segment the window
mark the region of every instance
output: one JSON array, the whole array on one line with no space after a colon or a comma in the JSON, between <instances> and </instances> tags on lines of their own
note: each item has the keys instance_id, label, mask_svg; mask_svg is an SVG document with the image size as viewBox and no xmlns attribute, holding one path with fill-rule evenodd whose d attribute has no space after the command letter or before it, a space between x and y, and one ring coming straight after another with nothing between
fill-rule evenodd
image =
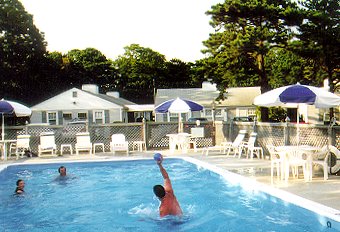
<instances>
[{"instance_id":1,"label":"window","mask_svg":"<svg viewBox=\"0 0 340 232\"><path fill-rule=\"evenodd\" d=\"M169 113L169 121L171 122L178 121L178 114L176 113Z\"/></svg>"},{"instance_id":2,"label":"window","mask_svg":"<svg viewBox=\"0 0 340 232\"><path fill-rule=\"evenodd\" d=\"M205 116L208 117L212 117L212 109L205 109Z\"/></svg>"},{"instance_id":3,"label":"window","mask_svg":"<svg viewBox=\"0 0 340 232\"><path fill-rule=\"evenodd\" d=\"M248 116L256 115L256 109L248 109Z\"/></svg>"},{"instance_id":4,"label":"window","mask_svg":"<svg viewBox=\"0 0 340 232\"><path fill-rule=\"evenodd\" d=\"M66 120L71 120L72 118L72 113L63 113L63 119Z\"/></svg>"},{"instance_id":5,"label":"window","mask_svg":"<svg viewBox=\"0 0 340 232\"><path fill-rule=\"evenodd\" d=\"M73 91L72 93L72 97L75 98L77 97L77 91Z\"/></svg>"},{"instance_id":6,"label":"window","mask_svg":"<svg viewBox=\"0 0 340 232\"><path fill-rule=\"evenodd\" d=\"M51 125L57 125L57 112L47 112L47 122Z\"/></svg>"},{"instance_id":7,"label":"window","mask_svg":"<svg viewBox=\"0 0 340 232\"><path fill-rule=\"evenodd\" d=\"M104 122L104 115L103 111L94 111L94 123L99 124L103 124Z\"/></svg>"},{"instance_id":8,"label":"window","mask_svg":"<svg viewBox=\"0 0 340 232\"><path fill-rule=\"evenodd\" d=\"M78 118L81 119L82 119L86 120L87 118L87 113L78 113Z\"/></svg>"}]
</instances>

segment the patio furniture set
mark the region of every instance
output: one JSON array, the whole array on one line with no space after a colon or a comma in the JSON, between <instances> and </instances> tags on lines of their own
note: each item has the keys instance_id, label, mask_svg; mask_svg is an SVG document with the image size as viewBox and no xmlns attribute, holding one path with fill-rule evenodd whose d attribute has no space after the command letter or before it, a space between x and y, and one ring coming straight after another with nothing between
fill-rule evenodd
<instances>
[{"instance_id":1,"label":"patio furniture set","mask_svg":"<svg viewBox=\"0 0 340 232\"><path fill-rule=\"evenodd\" d=\"M266 145L269 152L269 159L271 163L271 181L273 184L274 174L274 170L276 173L277 179L281 180L288 181L290 174L295 178L299 178L299 170L302 169L305 182L306 181L312 181L314 166L320 166L323 170L324 180L328 180L328 175L329 169L328 164L329 156L332 152L336 157L340 157L340 152L336 147L329 145L321 148L307 145L285 146L280 146ZM257 133L251 132L248 141L244 141L246 133L246 130L240 130L237 136L233 142L223 142L219 145L203 148L202 155L208 156L209 152L216 151L230 157L232 153L234 157L240 158L243 156L248 159L259 158L265 159L263 148L259 146L255 146L255 144Z\"/></svg>"},{"instance_id":2,"label":"patio furniture set","mask_svg":"<svg viewBox=\"0 0 340 232\"><path fill-rule=\"evenodd\" d=\"M7 158L11 158L12 155L16 155L16 159L22 158L26 152L31 150L30 145L30 141L31 135L18 135L16 140L1 140L0 146L0 150L2 154L2 159L7 160ZM74 148L76 155L78 155L81 153L87 152L91 155L96 153L100 148L101 152L105 152L105 144L101 142L99 143L91 143L90 132L81 132L76 134L76 142ZM38 157L49 156L56 156L57 150L57 145L56 145L54 132L42 132L39 138L40 142L38 146ZM129 155L129 143L126 139L124 134L114 134L111 136L110 147L110 151L114 154L119 151L126 152L127 155ZM68 151L73 156L73 148L72 144L60 144L60 155L62 155ZM146 150L146 145L144 141L134 141L132 144L133 152L136 147L138 151Z\"/></svg>"}]
</instances>

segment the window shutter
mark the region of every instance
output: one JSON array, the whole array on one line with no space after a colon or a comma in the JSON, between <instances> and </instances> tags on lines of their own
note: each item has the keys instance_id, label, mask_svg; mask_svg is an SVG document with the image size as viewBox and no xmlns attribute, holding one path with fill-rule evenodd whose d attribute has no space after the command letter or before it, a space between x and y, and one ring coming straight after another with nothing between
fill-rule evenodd
<instances>
[{"instance_id":1,"label":"window shutter","mask_svg":"<svg viewBox=\"0 0 340 232\"><path fill-rule=\"evenodd\" d=\"M42 111L42 123L47 123L46 112L47 111Z\"/></svg>"},{"instance_id":2,"label":"window shutter","mask_svg":"<svg viewBox=\"0 0 340 232\"><path fill-rule=\"evenodd\" d=\"M93 124L93 112L94 111L90 110L88 112L88 122L89 126L91 124Z\"/></svg>"},{"instance_id":3,"label":"window shutter","mask_svg":"<svg viewBox=\"0 0 340 232\"><path fill-rule=\"evenodd\" d=\"M62 111L58 111L58 119L59 125L63 125L63 115Z\"/></svg>"},{"instance_id":4,"label":"window shutter","mask_svg":"<svg viewBox=\"0 0 340 232\"><path fill-rule=\"evenodd\" d=\"M109 110L105 110L104 112L105 118L105 122L103 123L110 123L110 119Z\"/></svg>"}]
</instances>

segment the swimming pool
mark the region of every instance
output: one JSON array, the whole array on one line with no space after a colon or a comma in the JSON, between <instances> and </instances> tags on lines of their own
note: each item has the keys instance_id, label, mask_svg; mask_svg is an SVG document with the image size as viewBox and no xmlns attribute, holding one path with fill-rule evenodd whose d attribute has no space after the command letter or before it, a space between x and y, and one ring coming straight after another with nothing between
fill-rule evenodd
<instances>
[{"instance_id":1,"label":"swimming pool","mask_svg":"<svg viewBox=\"0 0 340 232\"><path fill-rule=\"evenodd\" d=\"M58 175L57 168L62 164L18 165L10 166L0 173L0 231L134 231L314 231L339 231L337 222L295 205L288 203L270 195L250 188L246 190L233 179L227 180L219 174L203 167L181 159L166 159L163 163L171 178L174 190L184 212L184 218L159 218L158 213L159 202L154 196L152 190L153 185L164 183L154 160L118 161L114 162L64 163L68 170L69 178L65 180L55 180ZM15 181L20 178L26 181L25 196L21 197L13 196ZM327 222L332 227L327 229Z\"/></svg>"}]
</instances>

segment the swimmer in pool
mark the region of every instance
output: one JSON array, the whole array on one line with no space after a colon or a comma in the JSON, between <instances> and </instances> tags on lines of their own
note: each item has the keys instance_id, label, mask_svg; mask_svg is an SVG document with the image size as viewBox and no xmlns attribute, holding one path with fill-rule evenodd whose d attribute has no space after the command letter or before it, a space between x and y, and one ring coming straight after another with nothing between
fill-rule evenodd
<instances>
[{"instance_id":1,"label":"swimmer in pool","mask_svg":"<svg viewBox=\"0 0 340 232\"><path fill-rule=\"evenodd\" d=\"M18 194L23 194L24 192L25 182L23 180L19 179L18 181L17 179L16 186L17 186L15 190L15 193Z\"/></svg>"},{"instance_id":2,"label":"swimmer in pool","mask_svg":"<svg viewBox=\"0 0 340 232\"><path fill-rule=\"evenodd\" d=\"M163 159L162 156L160 160L156 161L162 175L164 179L164 187L161 185L156 185L152 188L155 194L161 202L159 209L160 216L163 217L169 215L173 215L180 216L183 214L180 206L174 194L169 176L168 175L168 174L162 165L162 161Z\"/></svg>"},{"instance_id":3,"label":"swimmer in pool","mask_svg":"<svg viewBox=\"0 0 340 232\"><path fill-rule=\"evenodd\" d=\"M63 177L66 176L66 167L62 166L61 165L58 169L58 171L61 177L62 175Z\"/></svg>"}]
</instances>

